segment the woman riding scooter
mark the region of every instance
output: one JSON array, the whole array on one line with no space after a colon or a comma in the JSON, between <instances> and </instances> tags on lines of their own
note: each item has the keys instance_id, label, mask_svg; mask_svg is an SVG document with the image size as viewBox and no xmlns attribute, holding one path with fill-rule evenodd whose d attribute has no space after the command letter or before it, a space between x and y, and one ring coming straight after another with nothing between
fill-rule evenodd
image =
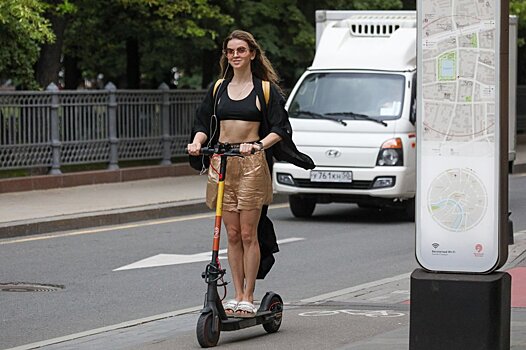
<instances>
[{"instance_id":1,"label":"woman riding scooter","mask_svg":"<svg viewBox=\"0 0 526 350\"><path fill-rule=\"evenodd\" d=\"M234 298L224 303L225 312L231 316L247 318L256 316L257 308L253 305L255 284L260 262L260 248L258 240L258 224L262 218L262 207L270 205L272 198L271 169L273 157L286 161L307 169L313 169L314 165L310 157L299 152L292 141L292 133L287 113L284 108L284 100L277 84L278 77L259 45L250 33L236 29L224 41L220 65L224 79L216 89L210 88L197 113L192 133L192 143L188 144L188 153L193 157L193 166L198 168L206 162L199 157L201 148L206 145L229 144L238 150L243 157L233 157L227 164L223 204L223 218L228 237L228 258L235 290ZM207 204L211 209L215 208L220 157L213 156L210 162L207 192ZM262 81L270 81L270 95L267 103L263 94Z\"/></svg>"}]
</instances>

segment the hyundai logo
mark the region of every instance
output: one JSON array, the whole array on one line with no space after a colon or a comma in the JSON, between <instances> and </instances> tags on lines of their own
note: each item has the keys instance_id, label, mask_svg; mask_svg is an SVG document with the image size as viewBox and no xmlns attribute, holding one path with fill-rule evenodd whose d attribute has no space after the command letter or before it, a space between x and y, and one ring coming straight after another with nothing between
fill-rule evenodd
<instances>
[{"instance_id":1,"label":"hyundai logo","mask_svg":"<svg viewBox=\"0 0 526 350\"><path fill-rule=\"evenodd\" d=\"M341 154L342 153L338 150L334 149L330 149L325 152L326 156L332 158L336 158L340 156Z\"/></svg>"}]
</instances>

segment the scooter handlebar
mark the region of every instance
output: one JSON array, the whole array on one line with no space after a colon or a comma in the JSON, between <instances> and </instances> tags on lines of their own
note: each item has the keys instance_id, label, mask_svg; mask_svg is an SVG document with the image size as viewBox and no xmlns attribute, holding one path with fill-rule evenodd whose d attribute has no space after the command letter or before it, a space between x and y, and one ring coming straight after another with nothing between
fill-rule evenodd
<instances>
[{"instance_id":1,"label":"scooter handlebar","mask_svg":"<svg viewBox=\"0 0 526 350\"><path fill-rule=\"evenodd\" d=\"M229 156L243 156L240 152L238 148L232 149L233 148L228 149L219 147L202 147L200 151L202 155L210 156L215 154L219 154ZM254 149L252 149L251 154L252 154L256 153Z\"/></svg>"}]
</instances>

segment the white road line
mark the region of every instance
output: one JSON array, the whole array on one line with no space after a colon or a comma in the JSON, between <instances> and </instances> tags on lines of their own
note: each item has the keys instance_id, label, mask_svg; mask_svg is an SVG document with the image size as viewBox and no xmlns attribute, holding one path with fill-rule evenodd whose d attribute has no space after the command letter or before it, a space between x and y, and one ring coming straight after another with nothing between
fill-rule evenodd
<instances>
[{"instance_id":1,"label":"white road line","mask_svg":"<svg viewBox=\"0 0 526 350\"><path fill-rule=\"evenodd\" d=\"M119 329L131 327L150 322L185 314L198 311L202 309L202 306L193 307L171 312L125 322L105 327L98 328L65 336L42 341L11 348L5 350L25 350L36 349L42 347L65 342L81 338L99 334Z\"/></svg>"},{"instance_id":2,"label":"white road line","mask_svg":"<svg viewBox=\"0 0 526 350\"><path fill-rule=\"evenodd\" d=\"M130 224L119 225L75 231L70 231L56 234L38 235L24 238L0 240L0 245L4 245L51 239L75 236L88 234L92 234L125 229L149 226L186 221L215 217L215 212L212 213L198 214L183 216L170 219L164 219L147 221ZM277 204L269 206L269 209L276 209L288 207L288 204Z\"/></svg>"},{"instance_id":3,"label":"white road line","mask_svg":"<svg viewBox=\"0 0 526 350\"><path fill-rule=\"evenodd\" d=\"M332 298L338 297L346 294L355 292L361 290L378 286L384 284L405 279L410 277L411 273L405 273L399 275L382 279L376 281L370 282L355 286L328 293L323 294L309 298L301 300L301 302L307 303L318 302Z\"/></svg>"}]
</instances>

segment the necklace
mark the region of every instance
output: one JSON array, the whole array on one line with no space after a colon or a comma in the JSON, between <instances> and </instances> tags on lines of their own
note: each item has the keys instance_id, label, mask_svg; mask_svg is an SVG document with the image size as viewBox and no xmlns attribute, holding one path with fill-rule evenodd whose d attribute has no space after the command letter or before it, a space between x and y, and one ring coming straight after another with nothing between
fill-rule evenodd
<instances>
[{"instance_id":1,"label":"necklace","mask_svg":"<svg viewBox=\"0 0 526 350\"><path fill-rule=\"evenodd\" d=\"M239 93L237 93L235 98L232 99L235 100L239 100L240 98L243 94L246 89L252 81L250 80L248 81L244 84L242 89L241 89Z\"/></svg>"}]
</instances>

